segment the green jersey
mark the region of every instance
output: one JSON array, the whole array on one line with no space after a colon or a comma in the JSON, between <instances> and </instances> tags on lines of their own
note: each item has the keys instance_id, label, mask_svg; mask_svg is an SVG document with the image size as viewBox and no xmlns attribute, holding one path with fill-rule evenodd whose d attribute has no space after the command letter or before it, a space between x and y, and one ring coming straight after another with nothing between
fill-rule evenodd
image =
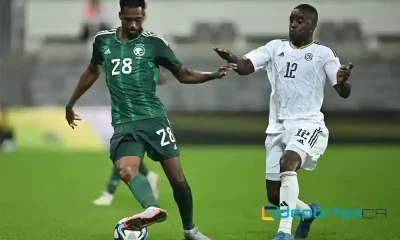
<instances>
[{"instance_id":1,"label":"green jersey","mask_svg":"<svg viewBox=\"0 0 400 240\"><path fill-rule=\"evenodd\" d=\"M132 40L123 42L118 39L118 29L100 31L95 37L93 45L93 50L91 62L97 65L103 65L106 77L106 81L111 97L112 125L146 119L160 117L166 117L166 112L164 106L160 100L156 95L156 85L160 71L159 66L163 67L174 73L183 65L177 58L167 42L163 38L156 34L145 30L136 38Z\"/></svg>"}]
</instances>

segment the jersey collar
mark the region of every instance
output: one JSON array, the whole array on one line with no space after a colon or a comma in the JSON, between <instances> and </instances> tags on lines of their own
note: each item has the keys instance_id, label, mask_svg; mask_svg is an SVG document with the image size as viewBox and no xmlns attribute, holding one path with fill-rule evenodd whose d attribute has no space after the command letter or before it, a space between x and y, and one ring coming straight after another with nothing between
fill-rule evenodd
<instances>
[{"instance_id":1,"label":"jersey collar","mask_svg":"<svg viewBox=\"0 0 400 240\"><path fill-rule=\"evenodd\" d=\"M121 27L118 27L115 32L115 39L119 42L121 43L126 42L130 42L135 40L139 38L142 34L144 30L145 29L141 28L140 33L137 37L128 41L124 41L122 42L119 38L119 32L121 29Z\"/></svg>"},{"instance_id":2,"label":"jersey collar","mask_svg":"<svg viewBox=\"0 0 400 240\"><path fill-rule=\"evenodd\" d=\"M315 42L316 41L312 41L312 42L306 45L299 47L294 46L291 42L289 42L289 46L294 49L303 49L308 47L314 44Z\"/></svg>"}]
</instances>

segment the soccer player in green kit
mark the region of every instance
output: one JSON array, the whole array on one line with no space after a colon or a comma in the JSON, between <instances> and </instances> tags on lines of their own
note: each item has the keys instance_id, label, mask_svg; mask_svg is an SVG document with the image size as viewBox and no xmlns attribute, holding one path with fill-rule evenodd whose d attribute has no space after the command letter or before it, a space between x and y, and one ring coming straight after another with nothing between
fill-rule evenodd
<instances>
[{"instance_id":1,"label":"soccer player in green kit","mask_svg":"<svg viewBox=\"0 0 400 240\"><path fill-rule=\"evenodd\" d=\"M224 77L228 71L236 69L236 64L229 64L213 72L201 72L189 69L183 66L169 46L167 42L158 35L143 29L142 24L145 18L145 11L146 5L144 0L120 0L120 11L121 27L111 30L99 32L94 39L92 59L89 65L82 75L79 82L66 107L66 118L68 123L73 129L76 125L75 120L80 120L79 115L73 111L74 104L90 87L98 79L100 72L100 65L104 66L106 81L111 96L113 135L110 141L110 157L120 172L120 178L126 183L133 194L145 210L125 220L125 227L131 230L137 230L155 223L165 221L167 217L167 211L159 207L148 181L138 170L145 152L152 160L160 162L173 190L174 198L178 206L182 221L185 240L208 240L209 238L199 232L193 221L193 203L191 189L186 179L180 163L178 147L164 107L160 100L154 93L159 72L159 66L166 68L182 83L189 84L197 84Z\"/></svg>"},{"instance_id":2,"label":"soccer player in green kit","mask_svg":"<svg viewBox=\"0 0 400 240\"><path fill-rule=\"evenodd\" d=\"M119 171L114 165L112 168L111 175L108 182L107 181L107 186L106 191L102 192L100 196L93 201L94 204L98 206L108 206L112 204L114 197L116 191L119 185L120 180ZM151 187L156 200L158 200L159 193L158 184L159 177L157 173L150 171L143 160L139 168L139 173L146 177ZM158 78L157 85L162 85L167 82L166 78L161 70ZM106 135L108 139L109 133L113 132L108 130Z\"/></svg>"}]
</instances>

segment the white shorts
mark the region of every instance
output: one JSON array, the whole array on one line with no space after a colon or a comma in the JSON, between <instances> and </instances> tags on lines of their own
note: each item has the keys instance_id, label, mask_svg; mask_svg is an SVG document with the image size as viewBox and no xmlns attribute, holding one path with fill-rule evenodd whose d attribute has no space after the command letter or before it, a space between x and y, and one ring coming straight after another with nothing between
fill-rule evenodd
<instances>
[{"instance_id":1,"label":"white shorts","mask_svg":"<svg viewBox=\"0 0 400 240\"><path fill-rule=\"evenodd\" d=\"M285 150L289 150L297 152L300 156L302 160L301 168L307 170L313 170L316 168L318 159L322 156L326 149L328 144L329 132L325 125L323 124L306 123L306 124L293 125L282 132L282 133L274 135L268 135L265 142L267 152L266 161L266 179L273 181L280 181L280 160L282 155Z\"/></svg>"}]
</instances>

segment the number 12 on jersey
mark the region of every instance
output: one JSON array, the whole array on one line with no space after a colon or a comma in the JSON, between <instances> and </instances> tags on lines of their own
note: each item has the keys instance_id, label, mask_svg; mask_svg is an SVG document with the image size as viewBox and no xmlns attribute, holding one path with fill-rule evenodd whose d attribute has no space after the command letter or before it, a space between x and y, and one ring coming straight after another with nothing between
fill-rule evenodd
<instances>
[{"instance_id":1,"label":"number 12 on jersey","mask_svg":"<svg viewBox=\"0 0 400 240\"><path fill-rule=\"evenodd\" d=\"M297 63L293 63L287 62L286 73L284 77L289 78L295 78L294 72L296 71L298 66Z\"/></svg>"}]
</instances>

